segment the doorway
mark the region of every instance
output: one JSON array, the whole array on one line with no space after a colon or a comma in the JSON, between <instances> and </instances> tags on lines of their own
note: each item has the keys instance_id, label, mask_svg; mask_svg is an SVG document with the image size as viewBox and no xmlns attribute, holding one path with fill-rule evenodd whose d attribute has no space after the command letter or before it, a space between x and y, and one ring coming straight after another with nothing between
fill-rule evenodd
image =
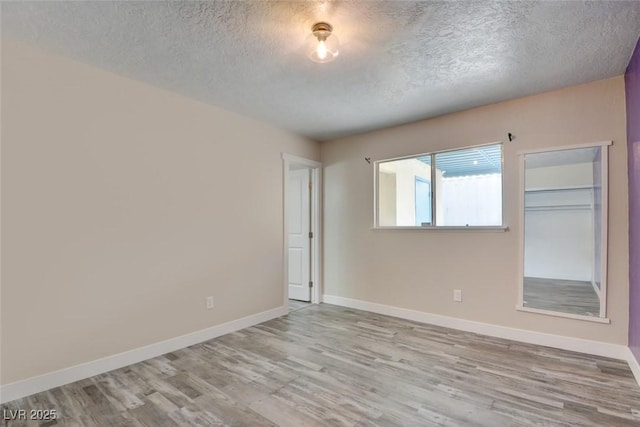
<instances>
[{"instance_id":1,"label":"doorway","mask_svg":"<svg viewBox=\"0 0 640 427\"><path fill-rule=\"evenodd\" d=\"M284 240L284 274L285 278L284 301L285 306L291 308L299 308L307 304L320 302L320 225L321 164L315 161L294 156L283 154L283 172L284 180L283 184Z\"/></svg>"},{"instance_id":2,"label":"doorway","mask_svg":"<svg viewBox=\"0 0 640 427\"><path fill-rule=\"evenodd\" d=\"M287 207L288 234L287 238L288 252L288 287L289 299L306 302L311 302L311 289L312 285L311 276L311 242L312 238L311 225L311 194L312 188L310 176L311 170L305 167L294 164L290 166L289 173Z\"/></svg>"},{"instance_id":3,"label":"doorway","mask_svg":"<svg viewBox=\"0 0 640 427\"><path fill-rule=\"evenodd\" d=\"M608 146L611 142L602 142L521 152L520 210L522 219L520 282L518 310L609 323L606 317L607 191Z\"/></svg>"}]
</instances>

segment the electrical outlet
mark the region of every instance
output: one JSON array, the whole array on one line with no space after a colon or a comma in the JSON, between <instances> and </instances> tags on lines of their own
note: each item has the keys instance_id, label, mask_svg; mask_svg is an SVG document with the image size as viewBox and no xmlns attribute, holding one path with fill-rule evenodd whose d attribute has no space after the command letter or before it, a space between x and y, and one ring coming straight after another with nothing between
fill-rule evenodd
<instances>
[{"instance_id":1,"label":"electrical outlet","mask_svg":"<svg viewBox=\"0 0 640 427\"><path fill-rule=\"evenodd\" d=\"M206 299L206 308L208 309L212 309L214 305L214 303L213 296L208 296Z\"/></svg>"},{"instance_id":2,"label":"electrical outlet","mask_svg":"<svg viewBox=\"0 0 640 427\"><path fill-rule=\"evenodd\" d=\"M456 289L455 288L453 298L455 302L462 302L462 290Z\"/></svg>"}]
</instances>

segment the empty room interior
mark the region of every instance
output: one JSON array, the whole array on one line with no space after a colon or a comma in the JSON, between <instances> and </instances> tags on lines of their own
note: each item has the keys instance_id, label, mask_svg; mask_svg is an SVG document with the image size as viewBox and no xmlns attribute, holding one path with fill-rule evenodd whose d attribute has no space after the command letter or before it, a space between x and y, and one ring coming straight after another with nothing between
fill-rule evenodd
<instances>
[{"instance_id":1,"label":"empty room interior","mask_svg":"<svg viewBox=\"0 0 640 427\"><path fill-rule=\"evenodd\" d=\"M1 281L0 288L0 406L3 426L640 426L640 1L110 1L0 2Z\"/></svg>"}]
</instances>

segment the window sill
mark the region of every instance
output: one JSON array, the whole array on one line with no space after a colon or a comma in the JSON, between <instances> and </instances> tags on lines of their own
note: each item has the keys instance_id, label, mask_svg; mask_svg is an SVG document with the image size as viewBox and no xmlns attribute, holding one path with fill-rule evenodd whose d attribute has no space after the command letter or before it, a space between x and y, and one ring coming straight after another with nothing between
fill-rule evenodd
<instances>
[{"instance_id":1,"label":"window sill","mask_svg":"<svg viewBox=\"0 0 640 427\"><path fill-rule=\"evenodd\" d=\"M610 324L611 322L609 318L586 316L567 313L557 312L546 310L532 308L516 305L516 310L524 312L528 312L532 313L541 314L578 320L600 323Z\"/></svg>"},{"instance_id":2,"label":"window sill","mask_svg":"<svg viewBox=\"0 0 640 427\"><path fill-rule=\"evenodd\" d=\"M505 232L509 230L509 226L374 226L371 230L418 230L441 231L454 231L497 232Z\"/></svg>"}]
</instances>

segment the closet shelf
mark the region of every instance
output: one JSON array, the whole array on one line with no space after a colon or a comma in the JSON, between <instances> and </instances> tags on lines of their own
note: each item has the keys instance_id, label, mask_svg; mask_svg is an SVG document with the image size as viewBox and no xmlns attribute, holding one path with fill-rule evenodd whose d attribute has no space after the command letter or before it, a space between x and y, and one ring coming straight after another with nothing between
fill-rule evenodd
<instances>
[{"instance_id":1,"label":"closet shelf","mask_svg":"<svg viewBox=\"0 0 640 427\"><path fill-rule=\"evenodd\" d=\"M593 206L589 204L569 204L565 205L555 205L533 206L525 206L525 211L550 211L573 210L592 210Z\"/></svg>"}]
</instances>

